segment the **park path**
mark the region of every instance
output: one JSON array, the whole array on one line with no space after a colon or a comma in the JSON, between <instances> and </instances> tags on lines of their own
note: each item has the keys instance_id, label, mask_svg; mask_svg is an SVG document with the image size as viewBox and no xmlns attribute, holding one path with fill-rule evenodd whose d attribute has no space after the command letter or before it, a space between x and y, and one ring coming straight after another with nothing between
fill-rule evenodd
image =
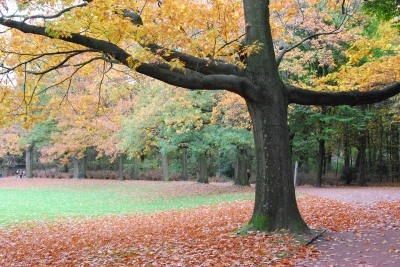
<instances>
[{"instance_id":1,"label":"park path","mask_svg":"<svg viewBox=\"0 0 400 267\"><path fill-rule=\"evenodd\" d=\"M323 266L335 267L342 266L357 266L361 267L374 266L400 267L400 225L393 225L393 222L387 222L385 226L381 225L373 228L368 228L357 231L334 232L330 231L326 232L312 244L316 248L322 252L317 260L309 260L298 263L296 266L302 267ZM396 201L400 201L400 187L370 187L366 188L356 187L343 187L325 188L303 187L297 187L295 192L303 193L336 200L344 202L354 203L354 205L369 206L375 202Z\"/></svg>"}]
</instances>

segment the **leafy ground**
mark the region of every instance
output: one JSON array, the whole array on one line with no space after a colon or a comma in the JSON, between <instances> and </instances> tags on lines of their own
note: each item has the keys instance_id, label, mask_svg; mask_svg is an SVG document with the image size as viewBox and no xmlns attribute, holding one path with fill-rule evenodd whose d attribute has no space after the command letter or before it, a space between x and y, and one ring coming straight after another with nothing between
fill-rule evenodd
<instances>
[{"instance_id":1,"label":"leafy ground","mask_svg":"<svg viewBox=\"0 0 400 267\"><path fill-rule=\"evenodd\" d=\"M276 233L271 235L255 232L245 236L236 235L235 230L249 221L252 212L254 188L242 188L226 184L201 185L189 182L177 182L165 183L161 182L72 180L26 179L7 178L0 180L1 200L9 203L17 201L13 208L17 214L14 218L10 213L0 229L0 266L295 266L313 266L317 262L329 262L316 260L322 249L316 244L317 249L312 246L305 246L286 233ZM357 235L367 234L370 229L379 229L383 231L397 231L400 224L400 200L394 200L387 202L357 204L302 194L298 201L301 212L308 224L314 228L326 228L333 234L348 230ZM65 198L64 202L55 197L53 215L49 216L34 211L34 207L50 210L53 204L46 204L49 192L58 192L59 198ZM86 203L89 207L74 213L61 213L62 216L56 216L69 202L76 202L64 210L72 210ZM23 215L18 206L31 206L24 211L37 214L32 217ZM21 196L20 192L31 192L18 199L9 200L10 195L17 194ZM388 248L388 257L399 253L398 247ZM129 202L139 206L147 203L147 207L156 206L147 209L135 208ZM7 205L2 205L1 212L5 208L12 213ZM41 222L25 220L35 217ZM35 192L43 196L34 198ZM25 204L28 199L32 199L30 204ZM116 209L121 204L125 209ZM335 238L328 235L324 239ZM107 204L113 199L113 205ZM161 207L159 212L154 207ZM161 205L163 201L170 204ZM76 217L80 212L82 216Z\"/></svg>"}]
</instances>

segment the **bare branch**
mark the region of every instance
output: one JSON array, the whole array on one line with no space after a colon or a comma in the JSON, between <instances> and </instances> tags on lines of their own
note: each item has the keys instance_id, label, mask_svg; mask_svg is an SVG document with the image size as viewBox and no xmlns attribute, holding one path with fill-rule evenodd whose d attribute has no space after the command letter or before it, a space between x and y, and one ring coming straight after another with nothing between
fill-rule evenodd
<instances>
[{"instance_id":1,"label":"bare branch","mask_svg":"<svg viewBox=\"0 0 400 267\"><path fill-rule=\"evenodd\" d=\"M27 64L28 63L32 63L35 61L47 56L52 56L56 55L69 54L62 62L48 69L41 72L27 71L28 73L37 75L41 75L62 67L69 66L64 64L71 58L77 55L87 52L98 52L94 50L74 50L76 51L56 52L51 52L49 53L37 54L19 53L11 51L2 51L2 52L16 55L21 56L33 56L30 59L20 63L12 67L8 67L3 65L4 64L0 64L0 68L2 68L6 70L4 72L0 72L0 74L5 74L9 72L11 72L18 68Z\"/></svg>"},{"instance_id":2,"label":"bare branch","mask_svg":"<svg viewBox=\"0 0 400 267\"><path fill-rule=\"evenodd\" d=\"M295 44L287 48L283 46L276 60L276 63L279 68L279 66L285 54L290 51L301 45L305 42L312 39L316 38L320 36L336 34L341 32L344 28L345 22L346 22L348 18L348 14L346 13L343 18L341 22L334 30L326 32L322 32L313 34L308 36ZM343 4L344 6L344 1Z\"/></svg>"},{"instance_id":3,"label":"bare branch","mask_svg":"<svg viewBox=\"0 0 400 267\"><path fill-rule=\"evenodd\" d=\"M78 5L69 7L64 9L57 13L53 15L47 16L42 15L24 16L19 16L24 18L23 22L31 19L53 19L57 18L70 11L73 9L83 7L87 5L87 3L83 3ZM12 16L15 17L19 17L17 16Z\"/></svg>"}]
</instances>

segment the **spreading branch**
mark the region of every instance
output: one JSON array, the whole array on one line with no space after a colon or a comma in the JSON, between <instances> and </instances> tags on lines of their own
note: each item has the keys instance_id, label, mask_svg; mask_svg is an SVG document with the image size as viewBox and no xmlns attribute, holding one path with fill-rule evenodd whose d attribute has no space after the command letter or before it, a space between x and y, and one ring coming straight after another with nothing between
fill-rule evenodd
<instances>
[{"instance_id":1,"label":"spreading branch","mask_svg":"<svg viewBox=\"0 0 400 267\"><path fill-rule=\"evenodd\" d=\"M294 103L304 105L324 105L328 106L351 105L349 106L377 103L396 95L400 93L400 82L398 82L379 90L373 90L365 92L356 91L340 92L323 92L308 90L289 85L286 85L286 90L288 97L289 103Z\"/></svg>"},{"instance_id":2,"label":"spreading branch","mask_svg":"<svg viewBox=\"0 0 400 267\"><path fill-rule=\"evenodd\" d=\"M132 57L128 52L114 44L106 41L74 33L69 36L61 36L58 39L100 51L111 56L126 66L130 67L137 66L136 71L140 73L167 83L176 86L192 89L208 89L212 90L219 89L226 89L241 95L248 94L249 91L257 87L244 77L239 77L235 75L227 75L229 69L234 70L240 70L237 66L209 61L205 59L201 59L178 52L173 52L175 55L166 55L167 51L156 45L151 45L150 49L162 55L168 59L177 58L186 63L186 68L195 70L191 71L187 70L174 71L170 69L168 70L155 64L142 63L137 60L129 61ZM45 27L32 25L22 22L9 19L0 18L0 24L27 33L54 38L50 34L46 32ZM206 74L211 74L209 78Z\"/></svg>"}]
</instances>

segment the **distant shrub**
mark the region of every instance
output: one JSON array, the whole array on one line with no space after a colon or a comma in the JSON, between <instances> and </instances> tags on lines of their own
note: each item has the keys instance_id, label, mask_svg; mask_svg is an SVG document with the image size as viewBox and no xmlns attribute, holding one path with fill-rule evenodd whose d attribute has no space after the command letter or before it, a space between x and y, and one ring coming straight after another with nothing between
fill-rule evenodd
<instances>
[{"instance_id":1,"label":"distant shrub","mask_svg":"<svg viewBox=\"0 0 400 267\"><path fill-rule=\"evenodd\" d=\"M176 173L171 173L169 176L169 180L172 181L176 181L180 180L180 174Z\"/></svg>"},{"instance_id":2,"label":"distant shrub","mask_svg":"<svg viewBox=\"0 0 400 267\"><path fill-rule=\"evenodd\" d=\"M162 179L162 171L160 170L150 170L145 173L141 173L138 175L138 179L141 180L157 181L161 181Z\"/></svg>"},{"instance_id":3,"label":"distant shrub","mask_svg":"<svg viewBox=\"0 0 400 267\"><path fill-rule=\"evenodd\" d=\"M357 168L353 167L345 167L342 169L342 173L340 177L341 180L346 182L347 185L351 184L351 182L357 180L357 175L358 171Z\"/></svg>"},{"instance_id":4,"label":"distant shrub","mask_svg":"<svg viewBox=\"0 0 400 267\"><path fill-rule=\"evenodd\" d=\"M86 172L86 177L90 179L109 179L114 180L118 179L118 173L117 171L105 170L92 170Z\"/></svg>"}]
</instances>

